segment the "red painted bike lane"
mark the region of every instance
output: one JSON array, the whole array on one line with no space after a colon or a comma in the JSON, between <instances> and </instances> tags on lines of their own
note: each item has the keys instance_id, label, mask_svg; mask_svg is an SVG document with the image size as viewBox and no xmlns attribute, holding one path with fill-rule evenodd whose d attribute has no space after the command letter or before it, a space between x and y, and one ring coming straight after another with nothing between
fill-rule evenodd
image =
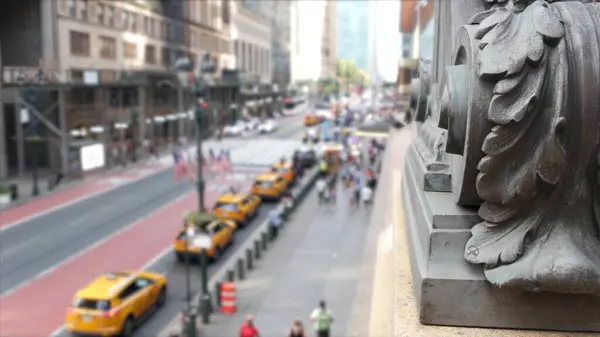
<instances>
[{"instance_id":1,"label":"red painted bike lane","mask_svg":"<svg viewBox=\"0 0 600 337\"><path fill-rule=\"evenodd\" d=\"M12 293L0 299L0 337L21 336L48 336L64 324L66 310L76 291L103 273L124 270L137 270L142 268L151 260L171 246L174 237L181 224L181 220L184 214L197 206L197 196L195 192L191 192L152 214L147 218L135 223L127 229L106 242L92 248L83 254L67 262ZM248 190L253 181L233 181L226 178L215 178L206 188L206 201L208 206L212 206L221 192L217 185L233 185L239 190Z\"/></svg>"},{"instance_id":2,"label":"red painted bike lane","mask_svg":"<svg viewBox=\"0 0 600 337\"><path fill-rule=\"evenodd\" d=\"M100 194L121 186L111 183L111 179L119 179L127 183L136 181L155 173L166 169L172 165L157 163L147 163L132 169L117 173L88 180L79 185L52 193L46 196L39 197L21 205L15 206L0 212L0 228L6 227L53 211L77 202Z\"/></svg>"}]
</instances>

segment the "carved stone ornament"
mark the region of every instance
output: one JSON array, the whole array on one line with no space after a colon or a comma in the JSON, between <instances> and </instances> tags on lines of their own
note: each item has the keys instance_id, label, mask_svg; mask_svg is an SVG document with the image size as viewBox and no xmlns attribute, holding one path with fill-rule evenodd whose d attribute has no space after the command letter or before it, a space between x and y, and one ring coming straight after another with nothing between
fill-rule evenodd
<instances>
[{"instance_id":1,"label":"carved stone ornament","mask_svg":"<svg viewBox=\"0 0 600 337\"><path fill-rule=\"evenodd\" d=\"M498 286L513 286L528 290L600 295L600 198L598 181L600 90L600 5L573 1L487 1L493 5L490 9L475 15L468 24L474 28L476 45L479 50L473 63L480 81L493 86L485 117L491 126L481 144L469 144L465 146L479 146L484 153L476 168L479 172L475 181L476 191L483 202L478 213L482 221L471 229L472 235L465 247L465 259L472 264L484 264L484 274L488 281Z\"/></svg>"}]
</instances>

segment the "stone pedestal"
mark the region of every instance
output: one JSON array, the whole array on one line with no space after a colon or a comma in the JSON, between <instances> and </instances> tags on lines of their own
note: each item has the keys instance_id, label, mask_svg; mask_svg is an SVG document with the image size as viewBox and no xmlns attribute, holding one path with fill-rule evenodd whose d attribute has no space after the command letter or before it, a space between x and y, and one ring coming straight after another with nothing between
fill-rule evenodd
<instances>
[{"instance_id":1,"label":"stone pedestal","mask_svg":"<svg viewBox=\"0 0 600 337\"><path fill-rule=\"evenodd\" d=\"M444 1L436 3L437 34L434 60L421 63L421 78L415 82L411 105L419 135L407 152L402 183L402 199L413 283L420 322L424 324L500 328L600 332L600 214L599 144L600 140L600 42L591 36L600 36L600 5L578 1Z\"/></svg>"}]
</instances>

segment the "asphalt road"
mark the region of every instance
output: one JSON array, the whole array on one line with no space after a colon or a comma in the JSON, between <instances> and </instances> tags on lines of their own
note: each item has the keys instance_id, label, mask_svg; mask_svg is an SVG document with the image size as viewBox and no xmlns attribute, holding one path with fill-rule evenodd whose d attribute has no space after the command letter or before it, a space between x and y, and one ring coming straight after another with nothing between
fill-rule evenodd
<instances>
[{"instance_id":1,"label":"asphalt road","mask_svg":"<svg viewBox=\"0 0 600 337\"><path fill-rule=\"evenodd\" d=\"M113 190L100 195L74 204L26 222L2 232L0 236L0 288L2 294L34 277L101 240L153 212L170 201L191 190L194 186L187 181L174 182L172 170L167 170Z\"/></svg>"},{"instance_id":2,"label":"asphalt road","mask_svg":"<svg viewBox=\"0 0 600 337\"><path fill-rule=\"evenodd\" d=\"M186 269L184 264L177 262L174 254L167 254L148 269L150 270L162 273L168 276L169 283L168 298L167 303L139 328L134 336L145 337L155 336L171 322L186 306L186 290L185 286L186 276ZM221 256L219 260L209 266L208 273L208 278L242 246L243 242L251 235L256 225L261 223L266 220L269 212L275 207L274 204L262 204L259 215L248 226L236 232L234 244ZM200 291L201 282L200 265L193 262L190 266L190 276L192 293L194 294ZM208 289L214 297L215 295L213 289Z\"/></svg>"},{"instance_id":3,"label":"asphalt road","mask_svg":"<svg viewBox=\"0 0 600 337\"><path fill-rule=\"evenodd\" d=\"M74 204L37 218L28 221L2 232L0 236L0 295L6 293L99 241L106 238L194 188L188 181L177 182L173 180L172 170L166 170L92 198ZM280 128L275 133L262 137L271 138L281 138L299 137L301 126L298 115L280 122Z\"/></svg>"}]
</instances>

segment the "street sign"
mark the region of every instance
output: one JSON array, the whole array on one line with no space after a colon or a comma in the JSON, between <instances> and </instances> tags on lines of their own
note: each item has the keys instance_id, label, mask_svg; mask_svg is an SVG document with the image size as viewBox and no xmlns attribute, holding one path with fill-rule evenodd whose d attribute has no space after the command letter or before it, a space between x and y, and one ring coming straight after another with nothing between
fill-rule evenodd
<instances>
[{"instance_id":1,"label":"street sign","mask_svg":"<svg viewBox=\"0 0 600 337\"><path fill-rule=\"evenodd\" d=\"M192 245L197 248L205 249L209 249L212 245L212 239L210 236L203 234L199 234L192 238Z\"/></svg>"}]
</instances>

